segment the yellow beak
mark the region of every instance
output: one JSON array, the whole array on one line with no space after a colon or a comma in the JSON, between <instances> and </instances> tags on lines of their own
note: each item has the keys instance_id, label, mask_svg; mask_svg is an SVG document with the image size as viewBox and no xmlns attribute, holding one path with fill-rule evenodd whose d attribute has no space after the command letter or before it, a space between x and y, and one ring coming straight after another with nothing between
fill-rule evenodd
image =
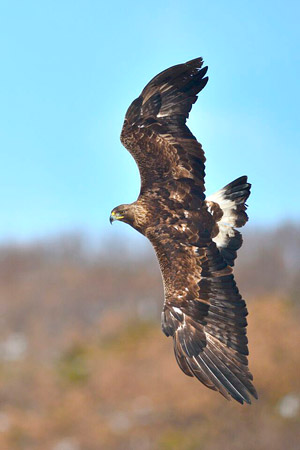
<instances>
[{"instance_id":1,"label":"yellow beak","mask_svg":"<svg viewBox=\"0 0 300 450\"><path fill-rule=\"evenodd\" d=\"M113 221L118 220L120 220L124 218L124 216L118 213L116 213L113 211L110 216L110 219L109 220L112 225Z\"/></svg>"}]
</instances>

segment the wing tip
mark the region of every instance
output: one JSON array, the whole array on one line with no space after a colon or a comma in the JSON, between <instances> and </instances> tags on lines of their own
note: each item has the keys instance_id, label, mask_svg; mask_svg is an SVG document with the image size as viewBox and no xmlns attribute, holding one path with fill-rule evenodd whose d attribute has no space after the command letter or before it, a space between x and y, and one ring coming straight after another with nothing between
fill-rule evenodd
<instances>
[{"instance_id":1,"label":"wing tip","mask_svg":"<svg viewBox=\"0 0 300 450\"><path fill-rule=\"evenodd\" d=\"M200 56L189 60L185 63L184 64L188 66L192 66L199 69L203 66L204 60L204 58Z\"/></svg>"},{"instance_id":2,"label":"wing tip","mask_svg":"<svg viewBox=\"0 0 300 450\"><path fill-rule=\"evenodd\" d=\"M233 399L242 405L245 403L251 405L252 403L251 398L258 399L257 393L251 381L252 377L251 373L244 368L240 368L239 371L235 370L234 365L231 367L207 346L201 350L192 345L190 341L187 342L186 335L181 336L176 333L173 335L174 341L174 350L178 365L185 374L196 377L201 382L210 389L218 391L222 396L229 400Z\"/></svg>"}]
</instances>

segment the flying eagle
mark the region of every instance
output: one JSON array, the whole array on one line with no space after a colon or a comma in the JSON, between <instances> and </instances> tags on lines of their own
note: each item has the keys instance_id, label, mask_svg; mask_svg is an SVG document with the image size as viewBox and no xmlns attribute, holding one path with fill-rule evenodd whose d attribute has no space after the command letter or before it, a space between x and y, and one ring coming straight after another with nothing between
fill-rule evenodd
<instances>
[{"instance_id":1,"label":"flying eagle","mask_svg":"<svg viewBox=\"0 0 300 450\"><path fill-rule=\"evenodd\" d=\"M247 307L239 292L232 273L237 251L242 246L242 235L236 228L243 226L248 220L245 203L250 194L250 186L245 175L240 177L209 197L204 195L205 157L202 147L185 124L199 92L204 88L208 80L202 57L187 62L174 66L160 73L148 83L138 98L134 100L127 111L121 135L121 141L135 159L139 169L141 180L141 190L138 198L134 203L121 205L111 211L110 221L119 220L130 225L149 239L155 250L159 262L163 280L165 300L162 315L162 329L165 334L173 337L175 357L182 371L189 376L194 376L210 389L218 391L227 399L233 398L242 404L251 403L250 396L258 397L252 382L253 378L248 368L246 325Z\"/></svg>"}]
</instances>

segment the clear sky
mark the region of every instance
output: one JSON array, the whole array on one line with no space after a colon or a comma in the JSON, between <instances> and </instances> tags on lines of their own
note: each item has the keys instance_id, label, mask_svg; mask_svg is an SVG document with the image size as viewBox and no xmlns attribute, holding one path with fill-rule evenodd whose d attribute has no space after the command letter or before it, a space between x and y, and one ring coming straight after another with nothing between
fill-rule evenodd
<instances>
[{"instance_id":1,"label":"clear sky","mask_svg":"<svg viewBox=\"0 0 300 450\"><path fill-rule=\"evenodd\" d=\"M119 204L134 201L139 193L139 174L134 162L118 140L127 107L152 77L167 67L202 55L209 68L209 82L192 111L189 126L205 148L207 160L207 192L211 193L241 175L247 174L253 185L249 206L250 222L268 225L288 219L300 219L299 192L300 92L299 88L300 62L300 1L201 1L121 1L107 2L87 0L15 1L0 1L0 140L1 148L0 182L1 196L0 221L0 239L26 239L70 229L87 229L94 233L112 233L108 220L111 208ZM115 225L126 234L124 223Z\"/></svg>"}]
</instances>

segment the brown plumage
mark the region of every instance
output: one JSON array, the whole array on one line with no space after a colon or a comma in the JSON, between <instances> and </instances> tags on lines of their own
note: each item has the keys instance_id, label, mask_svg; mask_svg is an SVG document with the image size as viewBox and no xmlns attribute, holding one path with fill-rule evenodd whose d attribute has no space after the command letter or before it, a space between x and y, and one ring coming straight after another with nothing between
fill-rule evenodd
<instances>
[{"instance_id":1,"label":"brown plumage","mask_svg":"<svg viewBox=\"0 0 300 450\"><path fill-rule=\"evenodd\" d=\"M121 220L131 225L150 240L157 254L163 278L165 299L162 315L162 328L165 334L173 337L175 356L180 367L185 374L196 377L209 388L218 391L228 399L232 397L240 403L251 403L251 395L257 398L247 360L248 351L246 334L247 314L246 304L239 293L232 272L236 252L242 243L241 234L234 228L243 226L247 220L245 201L250 193L250 185L245 176L239 178L208 198L204 194L205 159L202 147L186 126L186 122L193 103L197 100L197 95L205 86L208 80L202 58L172 67L161 73L151 80L127 111L121 135L121 141L137 162L141 177L141 190L137 201L130 205L121 205L112 211L111 220Z\"/></svg>"}]
</instances>

